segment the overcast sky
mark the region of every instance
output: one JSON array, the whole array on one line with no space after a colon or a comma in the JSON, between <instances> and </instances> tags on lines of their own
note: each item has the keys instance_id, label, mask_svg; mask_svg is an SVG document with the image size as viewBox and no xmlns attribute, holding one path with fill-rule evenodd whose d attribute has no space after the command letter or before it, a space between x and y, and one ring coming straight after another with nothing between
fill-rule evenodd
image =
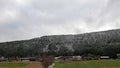
<instances>
[{"instance_id":1,"label":"overcast sky","mask_svg":"<svg viewBox=\"0 0 120 68\"><path fill-rule=\"evenodd\" d=\"M102 31L112 29L118 29L120 26L120 0L0 0L0 42L10 41L17 40L21 40L28 39L36 37L40 37L46 35L72 34L84 33L89 32Z\"/></svg>"}]
</instances>

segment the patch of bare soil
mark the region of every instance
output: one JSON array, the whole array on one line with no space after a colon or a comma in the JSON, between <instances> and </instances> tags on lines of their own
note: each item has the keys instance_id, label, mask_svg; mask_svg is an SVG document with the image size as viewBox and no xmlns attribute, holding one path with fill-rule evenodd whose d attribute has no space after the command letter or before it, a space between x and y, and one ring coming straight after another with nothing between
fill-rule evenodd
<instances>
[{"instance_id":1,"label":"patch of bare soil","mask_svg":"<svg viewBox=\"0 0 120 68\"><path fill-rule=\"evenodd\" d=\"M43 68L42 64L39 62L32 62L26 67L24 68Z\"/></svg>"}]
</instances>

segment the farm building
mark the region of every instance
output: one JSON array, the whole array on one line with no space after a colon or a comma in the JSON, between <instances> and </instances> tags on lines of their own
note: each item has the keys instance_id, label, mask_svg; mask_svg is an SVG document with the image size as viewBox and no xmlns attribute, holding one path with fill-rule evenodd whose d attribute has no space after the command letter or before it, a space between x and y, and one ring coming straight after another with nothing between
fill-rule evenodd
<instances>
[{"instance_id":1,"label":"farm building","mask_svg":"<svg viewBox=\"0 0 120 68\"><path fill-rule=\"evenodd\" d=\"M82 56L58 56L60 57L55 57L55 60L58 61L77 61L82 60Z\"/></svg>"},{"instance_id":2,"label":"farm building","mask_svg":"<svg viewBox=\"0 0 120 68\"><path fill-rule=\"evenodd\" d=\"M82 56L73 56L73 60L77 61L82 60Z\"/></svg>"},{"instance_id":3,"label":"farm building","mask_svg":"<svg viewBox=\"0 0 120 68\"><path fill-rule=\"evenodd\" d=\"M120 52L118 55L117 53L117 58L120 59Z\"/></svg>"},{"instance_id":4,"label":"farm building","mask_svg":"<svg viewBox=\"0 0 120 68\"><path fill-rule=\"evenodd\" d=\"M108 56L100 56L100 59L110 59L110 57Z\"/></svg>"},{"instance_id":5,"label":"farm building","mask_svg":"<svg viewBox=\"0 0 120 68\"><path fill-rule=\"evenodd\" d=\"M26 61L30 61L30 58L21 58L21 61L24 61L22 62Z\"/></svg>"},{"instance_id":6,"label":"farm building","mask_svg":"<svg viewBox=\"0 0 120 68\"><path fill-rule=\"evenodd\" d=\"M8 59L2 56L0 58L0 62L5 61L9 60Z\"/></svg>"}]
</instances>

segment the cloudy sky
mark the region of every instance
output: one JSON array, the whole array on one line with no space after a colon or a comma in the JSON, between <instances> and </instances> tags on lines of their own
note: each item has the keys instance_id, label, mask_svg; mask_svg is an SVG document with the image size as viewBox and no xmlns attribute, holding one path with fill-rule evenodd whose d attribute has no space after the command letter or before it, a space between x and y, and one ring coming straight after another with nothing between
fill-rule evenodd
<instances>
[{"instance_id":1,"label":"cloudy sky","mask_svg":"<svg viewBox=\"0 0 120 68\"><path fill-rule=\"evenodd\" d=\"M21 40L28 39L45 35L49 35L70 34L74 34L90 32L101 31L112 29L118 29L120 26L120 7L119 9L120 4L120 0L0 0L0 42L10 41L17 40Z\"/></svg>"}]
</instances>

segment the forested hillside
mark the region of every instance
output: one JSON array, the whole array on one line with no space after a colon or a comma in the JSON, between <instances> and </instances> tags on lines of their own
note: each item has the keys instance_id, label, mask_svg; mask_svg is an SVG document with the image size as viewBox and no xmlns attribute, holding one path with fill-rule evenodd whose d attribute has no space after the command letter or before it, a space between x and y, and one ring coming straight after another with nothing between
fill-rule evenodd
<instances>
[{"instance_id":1,"label":"forested hillside","mask_svg":"<svg viewBox=\"0 0 120 68\"><path fill-rule=\"evenodd\" d=\"M57 35L49 36L45 36L38 38L34 38L34 39L18 41L8 42L0 43L0 55L3 56L8 57L17 56L24 57L31 56L35 56L37 55L46 53L47 54L51 54L56 56L63 55L84 55L88 54L101 55L108 55L112 57L113 57L118 53L120 53L120 29L116 29L118 30L112 30L100 32L88 33L84 34L70 35Z\"/></svg>"}]
</instances>

